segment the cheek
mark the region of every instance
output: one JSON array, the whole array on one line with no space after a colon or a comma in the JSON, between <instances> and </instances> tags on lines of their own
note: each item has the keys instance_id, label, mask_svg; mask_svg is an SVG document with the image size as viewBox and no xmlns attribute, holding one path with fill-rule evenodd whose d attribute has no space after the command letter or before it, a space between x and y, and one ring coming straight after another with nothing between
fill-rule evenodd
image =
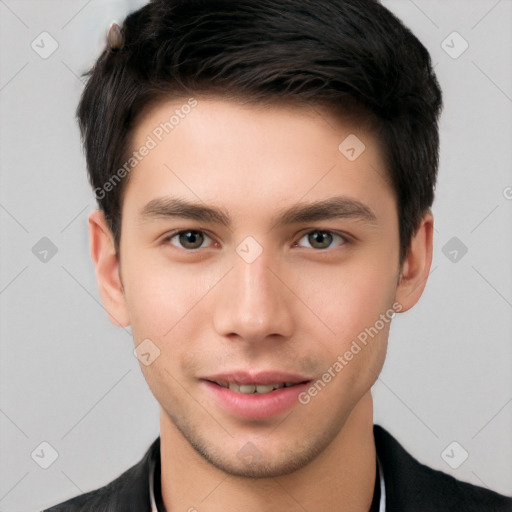
<instances>
[{"instance_id":1,"label":"cheek","mask_svg":"<svg viewBox=\"0 0 512 512\"><path fill-rule=\"evenodd\" d=\"M127 260L123 272L123 280L125 284L125 294L135 340L146 338L154 338L162 341L170 339L174 331L188 325L187 318L193 311L198 302L206 295L210 287L206 279L199 279L192 269L177 268L170 265L153 264L145 258Z\"/></svg>"},{"instance_id":2,"label":"cheek","mask_svg":"<svg viewBox=\"0 0 512 512\"><path fill-rule=\"evenodd\" d=\"M396 272L393 267L393 260L364 258L364 256L345 265L332 266L328 268L318 268L313 279L304 277L301 286L304 291L304 302L317 316L328 329L338 347L350 341L366 328L374 325L382 313L386 312L393 304L396 288Z\"/></svg>"},{"instance_id":3,"label":"cheek","mask_svg":"<svg viewBox=\"0 0 512 512\"><path fill-rule=\"evenodd\" d=\"M387 276L387 287L378 279L380 273L367 272L363 274L352 273L339 280L344 284L341 288L326 295L314 306L325 313L325 322L334 333L330 333L325 337L319 338L324 362L323 375L319 378L324 382L329 382L326 387L330 390L325 393L318 392L318 406L331 407L334 403L338 404L338 413L352 409L357 401L364 395L377 379L385 360L390 327L394 314L392 308L394 296L392 281ZM324 387L320 382L313 394Z\"/></svg>"}]
</instances>

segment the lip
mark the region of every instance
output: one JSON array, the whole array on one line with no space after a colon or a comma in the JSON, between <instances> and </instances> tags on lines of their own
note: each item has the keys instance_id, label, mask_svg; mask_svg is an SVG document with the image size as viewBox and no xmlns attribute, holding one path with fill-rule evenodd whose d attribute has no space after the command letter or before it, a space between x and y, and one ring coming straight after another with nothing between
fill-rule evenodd
<instances>
[{"instance_id":1,"label":"lip","mask_svg":"<svg viewBox=\"0 0 512 512\"><path fill-rule=\"evenodd\" d=\"M233 372L214 375L201 379L206 391L220 407L237 416L252 419L261 419L274 417L285 412L298 404L298 397L301 392L305 391L310 384L311 379L295 374L269 371L253 373L249 372ZM215 382L234 382L238 384L268 384L286 382L294 383L293 386L280 388L266 394L245 394L233 391L218 384Z\"/></svg>"}]
</instances>

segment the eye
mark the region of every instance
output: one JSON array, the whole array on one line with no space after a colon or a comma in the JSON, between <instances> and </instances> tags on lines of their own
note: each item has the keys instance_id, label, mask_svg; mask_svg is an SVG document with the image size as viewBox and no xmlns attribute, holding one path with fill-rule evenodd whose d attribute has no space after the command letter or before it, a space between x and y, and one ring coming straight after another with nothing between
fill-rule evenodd
<instances>
[{"instance_id":1,"label":"eye","mask_svg":"<svg viewBox=\"0 0 512 512\"><path fill-rule=\"evenodd\" d=\"M163 242L166 243L170 242L171 244L181 248L188 249L192 250L201 248L201 244L205 241L205 239L211 240L209 236L202 231L196 230L185 230L170 234L164 238ZM177 239L179 243L173 243L172 240Z\"/></svg>"},{"instance_id":2,"label":"eye","mask_svg":"<svg viewBox=\"0 0 512 512\"><path fill-rule=\"evenodd\" d=\"M340 242L338 246L343 245L348 242L347 238L339 234L326 230L314 230L305 234L299 241L305 239L311 248L318 249L328 249L336 237Z\"/></svg>"},{"instance_id":3,"label":"eye","mask_svg":"<svg viewBox=\"0 0 512 512\"><path fill-rule=\"evenodd\" d=\"M176 247L188 250L196 250L204 247L208 247L211 245L201 246L208 239L211 243L211 239L204 231L196 230L183 230L169 234L163 240L164 243L170 243ZM333 241L338 239L338 247L348 242L348 239L340 234L327 230L320 230L316 229L304 234L296 245L298 245L301 240L305 239L309 247L315 249L323 250L331 248ZM172 241L176 239L178 241Z\"/></svg>"}]
</instances>

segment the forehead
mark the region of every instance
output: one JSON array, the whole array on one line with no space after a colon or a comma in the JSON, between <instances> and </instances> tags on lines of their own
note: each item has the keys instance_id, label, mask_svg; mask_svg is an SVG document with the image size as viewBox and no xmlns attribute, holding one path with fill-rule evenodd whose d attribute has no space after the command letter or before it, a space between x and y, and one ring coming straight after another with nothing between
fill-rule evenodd
<instances>
[{"instance_id":1,"label":"forehead","mask_svg":"<svg viewBox=\"0 0 512 512\"><path fill-rule=\"evenodd\" d=\"M144 147L151 147L131 172L125 195L141 211L147 203L159 197L180 196L229 208L234 207L249 214L267 212L270 218L286 204L343 194L350 198L371 202L394 195L388 181L378 141L373 135L356 124L331 114L325 109L307 105L273 104L261 105L210 97L184 98L157 103L147 110L137 123L131 141L131 151L139 152Z\"/></svg>"}]
</instances>

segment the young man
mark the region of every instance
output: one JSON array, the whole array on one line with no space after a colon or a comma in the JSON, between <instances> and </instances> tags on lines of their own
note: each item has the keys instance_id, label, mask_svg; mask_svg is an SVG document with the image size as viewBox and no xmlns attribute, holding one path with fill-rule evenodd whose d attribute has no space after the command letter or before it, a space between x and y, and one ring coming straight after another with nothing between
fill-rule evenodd
<instances>
[{"instance_id":1,"label":"young man","mask_svg":"<svg viewBox=\"0 0 512 512\"><path fill-rule=\"evenodd\" d=\"M113 323L131 327L143 374L161 407L161 434L141 461L108 485L53 507L50 511L317 511L511 511L512 499L460 481L420 464L386 431L373 423L372 388L384 363L391 318L415 305L425 286L432 259L433 217L431 211L438 164L438 120L442 96L425 47L386 9L374 0L186 0L159 0L145 6L109 31L108 45L91 72L78 111L90 177L100 208L89 217L91 250L103 303Z\"/></svg>"}]
</instances>

